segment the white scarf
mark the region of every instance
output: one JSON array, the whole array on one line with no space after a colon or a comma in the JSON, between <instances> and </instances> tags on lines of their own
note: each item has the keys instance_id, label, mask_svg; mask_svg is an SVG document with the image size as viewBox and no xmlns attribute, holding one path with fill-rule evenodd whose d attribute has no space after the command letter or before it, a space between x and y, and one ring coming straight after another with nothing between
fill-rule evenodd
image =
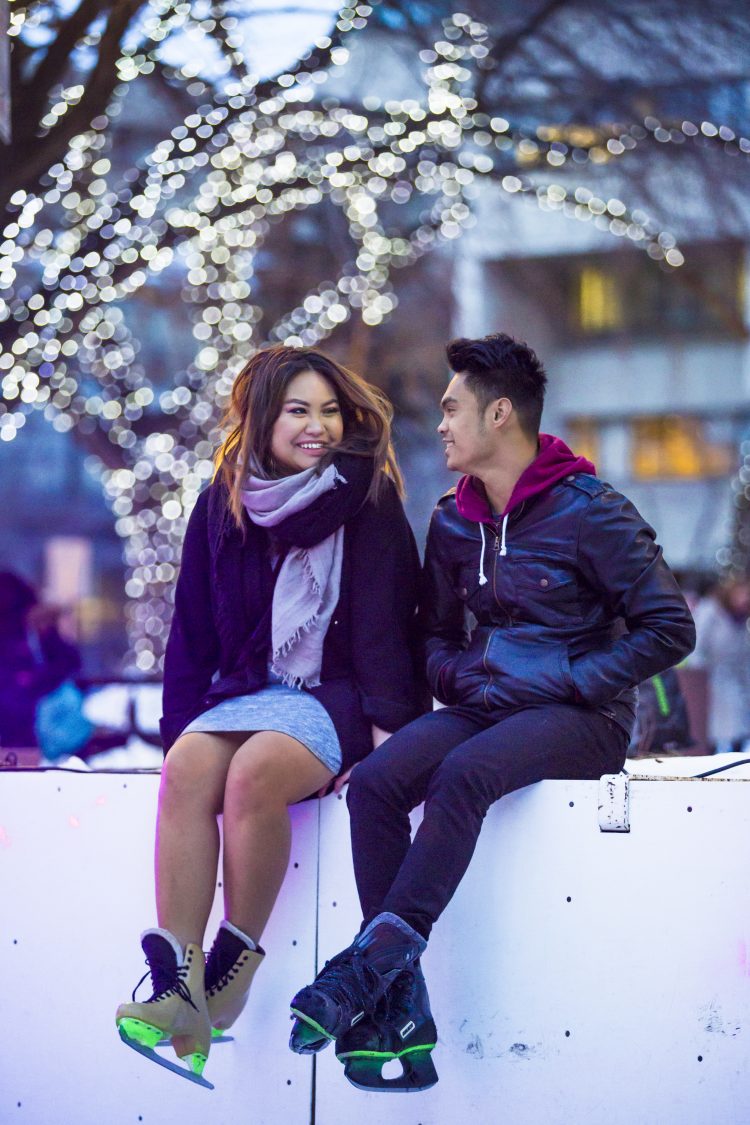
<instances>
[{"instance_id":1,"label":"white scarf","mask_svg":"<svg viewBox=\"0 0 750 1125\"><path fill-rule=\"evenodd\" d=\"M344 529L343 524L330 536L310 548L291 548L285 556L274 589L272 607L272 647L271 670L287 684L296 687L313 687L320 684L324 640L335 607L339 598L343 555ZM346 481L332 463L320 475L315 467L275 480L265 480L249 474L241 496L250 520L258 526L272 528L306 508L321 495Z\"/></svg>"}]
</instances>

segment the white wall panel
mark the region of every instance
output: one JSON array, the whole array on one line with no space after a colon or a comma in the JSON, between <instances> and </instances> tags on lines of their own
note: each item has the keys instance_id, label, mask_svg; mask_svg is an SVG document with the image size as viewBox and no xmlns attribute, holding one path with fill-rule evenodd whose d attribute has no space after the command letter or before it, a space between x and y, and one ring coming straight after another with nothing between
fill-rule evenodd
<instances>
[{"instance_id":1,"label":"white wall panel","mask_svg":"<svg viewBox=\"0 0 750 1125\"><path fill-rule=\"evenodd\" d=\"M431 1090L404 1098L362 1093L349 1086L330 1049L320 1059L317 1082L318 1121L328 1125L357 1120L358 1125L447 1125L459 1121L513 1125L707 1125L746 1125L750 1114L750 901L747 872L750 831L750 789L744 781L685 781L631 782L631 834L600 834L597 813L598 782L546 782L504 799L489 814L470 870L434 933L424 964L440 1037L434 1056L441 1082ZM354 888L346 853L347 825L343 804L324 807L321 844L320 957L331 956L350 936Z\"/></svg>"},{"instance_id":2,"label":"white wall panel","mask_svg":"<svg viewBox=\"0 0 750 1125\"><path fill-rule=\"evenodd\" d=\"M315 1125L450 1125L470 1118L479 1125L599 1125L745 1125L750 1118L750 899L747 876L750 813L748 781L631 781L630 835L599 833L596 782L547 782L507 798L491 811L468 875L435 932L424 963L440 1036L435 1059L441 1082L431 1091L406 1097L362 1093L348 1085L330 1047L317 1059ZM208 1092L155 1067L121 1045L114 1029L114 1011L143 971L138 931L153 923L151 864L157 777L50 772L0 773L0 1006L5 1038L0 1060L0 1121L31 1125L125 1125L130 1122L226 1125L307 1125L311 1120L311 1062L288 1052L288 1000L315 972L315 925L319 875L319 958L324 960L350 941L359 921L351 868L346 804L332 797L294 810L293 864L267 935L268 960L258 973L251 1003L235 1030L235 1042L214 1046L205 1073L217 1088Z\"/></svg>"},{"instance_id":3,"label":"white wall panel","mask_svg":"<svg viewBox=\"0 0 750 1125\"><path fill-rule=\"evenodd\" d=\"M0 1056L0 1122L21 1125L163 1125L214 1125L308 1123L310 1114L311 1063L286 1050L289 1026L286 1003L291 980L306 980L314 973L318 811L313 801L294 810L293 856L286 887L263 942L268 956L256 975L251 1002L234 1028L235 1042L214 1045L204 1074L216 1089L206 1090L148 1062L121 1044L114 1025L115 1006L126 998L146 968L138 941L141 930L155 923L153 900L153 842L158 776L83 774L50 771L0 774L0 899L4 916L0 936L0 1005L4 1044ZM217 900L207 939L209 945L222 914Z\"/></svg>"}]
</instances>

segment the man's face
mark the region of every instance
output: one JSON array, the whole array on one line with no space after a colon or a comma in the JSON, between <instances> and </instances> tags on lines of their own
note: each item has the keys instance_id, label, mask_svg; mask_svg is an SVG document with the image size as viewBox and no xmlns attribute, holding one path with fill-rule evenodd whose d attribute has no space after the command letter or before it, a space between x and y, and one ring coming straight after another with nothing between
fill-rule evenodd
<instances>
[{"instance_id":1,"label":"man's face","mask_svg":"<svg viewBox=\"0 0 750 1125\"><path fill-rule=\"evenodd\" d=\"M491 408L481 412L478 400L471 389L466 386L464 374L455 374L451 380L441 401L443 417L437 429L443 440L447 466L450 470L463 473L476 473L492 456L495 449L492 430L486 423L486 414Z\"/></svg>"}]
</instances>

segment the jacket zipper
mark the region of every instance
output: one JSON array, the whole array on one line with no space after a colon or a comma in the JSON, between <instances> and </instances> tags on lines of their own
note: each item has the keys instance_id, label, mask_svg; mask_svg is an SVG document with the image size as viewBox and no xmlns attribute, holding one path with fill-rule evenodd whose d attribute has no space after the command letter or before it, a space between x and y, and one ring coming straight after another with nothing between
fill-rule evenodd
<instances>
[{"instance_id":1,"label":"jacket zipper","mask_svg":"<svg viewBox=\"0 0 750 1125\"><path fill-rule=\"evenodd\" d=\"M483 665L488 678L483 689L483 702L486 709L489 710L490 706L487 699L487 693L493 682L493 678L487 665L486 659L489 646L497 627L493 627L487 639L483 656Z\"/></svg>"},{"instance_id":2,"label":"jacket zipper","mask_svg":"<svg viewBox=\"0 0 750 1125\"><path fill-rule=\"evenodd\" d=\"M496 570L498 557L500 546L500 538L499 529L496 524L494 548L493 547L495 554L493 562L493 579L492 583L493 589L493 595L497 604L500 604L498 602L496 590Z\"/></svg>"},{"instance_id":3,"label":"jacket zipper","mask_svg":"<svg viewBox=\"0 0 750 1125\"><path fill-rule=\"evenodd\" d=\"M501 539L500 524L498 521L495 525L494 557L493 561L492 584L493 594L496 605L500 605L497 594L496 583L496 570L500 549ZM483 659L483 663L488 679L483 690L483 700L485 707L489 710L490 706L487 700L487 694L493 685L494 679L486 663L486 658L490 642L496 630L497 626L492 629L485 648Z\"/></svg>"},{"instance_id":4,"label":"jacket zipper","mask_svg":"<svg viewBox=\"0 0 750 1125\"><path fill-rule=\"evenodd\" d=\"M483 655L483 665L488 678L483 689L483 702L486 709L489 710L490 706L487 698L487 694L493 683L493 677L487 665L486 659L489 645L497 627L493 627L488 638ZM499 525L496 524L494 548L494 554L492 576L492 582L493 594L496 604L499 604L496 589L496 569L500 546L500 538Z\"/></svg>"}]
</instances>

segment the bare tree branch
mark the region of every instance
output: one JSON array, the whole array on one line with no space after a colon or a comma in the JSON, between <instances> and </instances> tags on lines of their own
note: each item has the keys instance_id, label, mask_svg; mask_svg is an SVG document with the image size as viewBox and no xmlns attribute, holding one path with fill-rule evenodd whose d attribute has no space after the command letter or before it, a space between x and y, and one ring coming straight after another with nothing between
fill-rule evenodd
<instances>
[{"instance_id":1,"label":"bare tree branch","mask_svg":"<svg viewBox=\"0 0 750 1125\"><path fill-rule=\"evenodd\" d=\"M26 132L36 128L38 120L46 107L50 92L56 83L62 80L64 72L69 65L72 52L93 21L108 8L108 0L81 0L79 6L73 10L67 19L63 20L54 27L54 36L31 74L26 76L21 97L17 98L14 123L15 136L21 140ZM38 80L43 76L43 81Z\"/></svg>"},{"instance_id":2,"label":"bare tree branch","mask_svg":"<svg viewBox=\"0 0 750 1125\"><path fill-rule=\"evenodd\" d=\"M38 127L30 118L25 131L16 132L12 145L0 147L0 159L4 162L8 172L0 189L0 208L6 207L8 198L19 188L33 189L59 153L63 152L72 138L89 128L91 121L102 112L119 80L115 65L121 54L122 39L145 0L118 0L112 6L105 28L100 39L97 62L87 79L83 96L44 137L33 136ZM50 91L50 85L40 65L32 81L44 84L46 98ZM55 55L52 60L56 72L60 60ZM23 114L22 101L18 113Z\"/></svg>"}]
</instances>

